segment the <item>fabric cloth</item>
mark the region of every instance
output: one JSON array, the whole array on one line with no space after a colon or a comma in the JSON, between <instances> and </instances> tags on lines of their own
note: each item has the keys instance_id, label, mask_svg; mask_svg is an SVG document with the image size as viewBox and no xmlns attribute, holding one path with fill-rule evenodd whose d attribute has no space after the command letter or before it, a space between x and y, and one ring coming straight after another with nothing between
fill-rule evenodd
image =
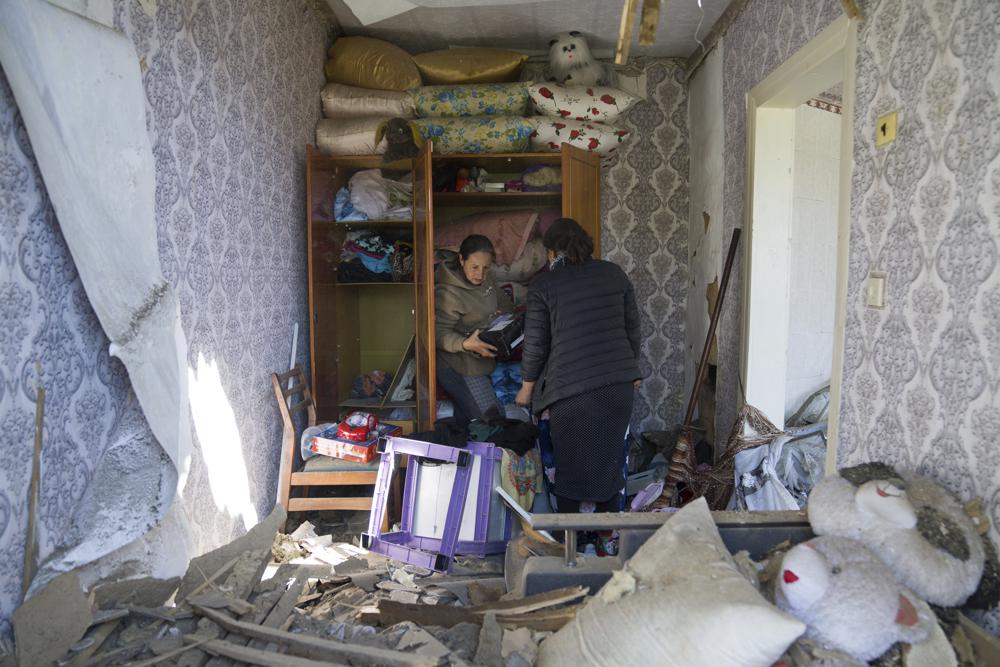
<instances>
[{"instance_id":1,"label":"fabric cloth","mask_svg":"<svg viewBox=\"0 0 1000 667\"><path fill-rule=\"evenodd\" d=\"M620 267L610 262L590 259L581 264L563 263L535 278L528 290L522 361L523 380L536 382L532 408L537 414L559 401L608 385L633 381L641 377L638 362L640 351L640 320L632 285Z\"/></svg>"},{"instance_id":2,"label":"fabric cloth","mask_svg":"<svg viewBox=\"0 0 1000 667\"><path fill-rule=\"evenodd\" d=\"M620 382L584 392L556 402L550 408L550 431L555 461L555 492L557 496L582 501L603 502L620 492L625 483L624 469L625 459L624 442L633 407L634 389L631 382Z\"/></svg>"},{"instance_id":3,"label":"fabric cloth","mask_svg":"<svg viewBox=\"0 0 1000 667\"><path fill-rule=\"evenodd\" d=\"M520 258L535 229L539 215L536 211L528 209L517 209L513 210L489 211L465 216L446 225L435 226L434 241L435 248L458 251L463 240L469 235L480 234L490 238L495 248L497 265L508 266Z\"/></svg>"},{"instance_id":4,"label":"fabric cloth","mask_svg":"<svg viewBox=\"0 0 1000 667\"><path fill-rule=\"evenodd\" d=\"M491 381L495 392L503 405L514 403L518 391L522 380L521 375L521 367L520 362L513 361L497 362L495 370L491 373Z\"/></svg>"},{"instance_id":5,"label":"fabric cloth","mask_svg":"<svg viewBox=\"0 0 1000 667\"><path fill-rule=\"evenodd\" d=\"M482 285L473 285L467 281L457 260L441 262L435 273L435 322L438 368L446 366L462 375L475 376L486 376L486 383L497 362L493 358L481 357L462 349L462 343L474 330L486 327L497 312L511 312L514 304L505 293L498 289L493 278L488 274Z\"/></svg>"},{"instance_id":6,"label":"fabric cloth","mask_svg":"<svg viewBox=\"0 0 1000 667\"><path fill-rule=\"evenodd\" d=\"M535 495L543 490L542 469L538 448L532 448L521 457L507 449L502 449L501 472L501 486L521 507L530 512L532 508Z\"/></svg>"},{"instance_id":7,"label":"fabric cloth","mask_svg":"<svg viewBox=\"0 0 1000 667\"><path fill-rule=\"evenodd\" d=\"M612 513L620 511L621 507L621 494L620 492L603 501L595 501L595 512L600 513ZM583 501L563 496L557 496L557 511L560 513L580 513Z\"/></svg>"},{"instance_id":8,"label":"fabric cloth","mask_svg":"<svg viewBox=\"0 0 1000 667\"><path fill-rule=\"evenodd\" d=\"M438 363L437 368L437 380L446 391L452 399L454 406L454 418L457 423L464 425L475 419L480 419L493 407L499 415L503 415L503 408L492 388L492 384L488 375L464 375L444 364Z\"/></svg>"}]
</instances>

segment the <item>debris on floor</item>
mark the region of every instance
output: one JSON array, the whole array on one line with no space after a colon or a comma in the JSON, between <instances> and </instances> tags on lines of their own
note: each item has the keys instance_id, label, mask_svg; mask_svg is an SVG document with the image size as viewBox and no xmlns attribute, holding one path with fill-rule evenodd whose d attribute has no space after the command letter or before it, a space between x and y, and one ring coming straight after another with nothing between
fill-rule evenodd
<instances>
[{"instance_id":1,"label":"debris on floor","mask_svg":"<svg viewBox=\"0 0 1000 667\"><path fill-rule=\"evenodd\" d=\"M449 575L395 562L318 533L308 521L289 535L278 532L286 517L280 508L262 523L230 544L192 560L185 577L168 581L142 580L134 595L128 581L102 585L86 596L73 575L65 575L26 604L15 618L18 646L38 652L38 659L27 656L19 664L102 665L174 665L186 667L219 667L243 664L271 666L370 665L416 666L477 664L516 667L535 664L539 643L572 619L589 591L577 586L525 598L506 593L502 557L457 559ZM39 618L67 617L56 636Z\"/></svg>"}]
</instances>

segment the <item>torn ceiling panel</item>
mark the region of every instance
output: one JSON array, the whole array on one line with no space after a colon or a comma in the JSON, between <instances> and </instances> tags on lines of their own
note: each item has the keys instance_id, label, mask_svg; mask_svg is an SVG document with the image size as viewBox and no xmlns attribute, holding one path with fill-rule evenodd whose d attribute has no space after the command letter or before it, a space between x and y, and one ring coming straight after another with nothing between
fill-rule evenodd
<instances>
[{"instance_id":1,"label":"torn ceiling panel","mask_svg":"<svg viewBox=\"0 0 1000 667\"><path fill-rule=\"evenodd\" d=\"M455 46L485 46L518 50L531 54L546 52L551 35L561 31L579 30L588 36L591 48L599 57L611 57L616 46L623 3L604 0L424 0L389 0L381 3L368 0L327 0L347 35L363 34L390 41L415 54ZM633 30L632 56L686 57L699 48L694 33L702 40L732 0L663 0L654 46L637 46L638 29Z\"/></svg>"}]
</instances>

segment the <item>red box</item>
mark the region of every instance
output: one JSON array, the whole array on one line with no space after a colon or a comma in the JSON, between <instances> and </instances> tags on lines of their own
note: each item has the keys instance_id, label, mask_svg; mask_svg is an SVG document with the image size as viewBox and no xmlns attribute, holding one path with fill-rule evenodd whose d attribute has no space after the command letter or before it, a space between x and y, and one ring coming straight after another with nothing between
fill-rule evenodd
<instances>
[{"instance_id":1,"label":"red box","mask_svg":"<svg viewBox=\"0 0 1000 667\"><path fill-rule=\"evenodd\" d=\"M375 459L378 438L385 436L398 436L402 434L401 427L391 424L379 424L377 428L377 435L367 442L362 443L336 438L336 427L328 429L314 438L309 450L317 454L360 463L367 463Z\"/></svg>"}]
</instances>

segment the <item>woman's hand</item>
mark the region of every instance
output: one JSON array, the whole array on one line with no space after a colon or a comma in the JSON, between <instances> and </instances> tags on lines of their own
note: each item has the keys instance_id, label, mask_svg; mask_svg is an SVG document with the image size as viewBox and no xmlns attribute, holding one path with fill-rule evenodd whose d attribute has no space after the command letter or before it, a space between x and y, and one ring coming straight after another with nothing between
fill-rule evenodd
<instances>
[{"instance_id":1,"label":"woman's hand","mask_svg":"<svg viewBox=\"0 0 1000 667\"><path fill-rule=\"evenodd\" d=\"M533 392L534 382L522 382L522 385L515 398L516 405L523 407L528 407L531 402Z\"/></svg>"},{"instance_id":2,"label":"woman's hand","mask_svg":"<svg viewBox=\"0 0 1000 667\"><path fill-rule=\"evenodd\" d=\"M479 337L479 329L476 329L470 336L463 341L462 348L466 351L476 353L483 357L487 357L491 358L496 356L497 348L483 341Z\"/></svg>"}]
</instances>

